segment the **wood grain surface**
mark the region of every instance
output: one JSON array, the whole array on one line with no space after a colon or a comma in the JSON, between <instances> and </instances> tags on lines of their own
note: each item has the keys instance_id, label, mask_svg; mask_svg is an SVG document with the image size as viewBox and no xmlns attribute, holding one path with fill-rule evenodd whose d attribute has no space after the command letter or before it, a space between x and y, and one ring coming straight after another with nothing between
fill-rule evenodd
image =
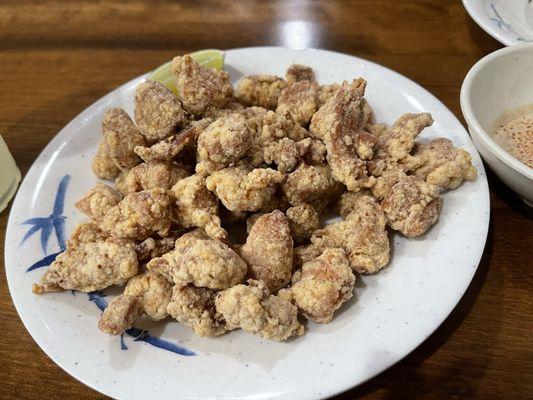
<instances>
[{"instance_id":1,"label":"wood grain surface","mask_svg":"<svg viewBox=\"0 0 533 400\"><path fill-rule=\"evenodd\" d=\"M469 19L460 1L429 0L293 1L69 1L35 1L3 0L0 4L0 130L23 173L53 136L79 112L116 86L161 64L176 54L204 48L229 48L264 45L279 45L298 48L315 47L348 53L380 63L418 82L438 97L462 120L459 105L460 86L467 71L481 57L501 47ZM376 378L336 398L393 399L397 398L474 399L524 399L533 397L533 229L532 214L509 189L489 172L491 192L491 224L485 252L474 280L461 302L438 330L408 357ZM57 398L100 399L105 397L73 379L52 362L34 342L19 319L10 297L5 275L0 273L0 399L50 399ZM0 215L0 242L3 246L8 213L8 209ZM3 266L3 249L0 259Z\"/></svg>"}]
</instances>

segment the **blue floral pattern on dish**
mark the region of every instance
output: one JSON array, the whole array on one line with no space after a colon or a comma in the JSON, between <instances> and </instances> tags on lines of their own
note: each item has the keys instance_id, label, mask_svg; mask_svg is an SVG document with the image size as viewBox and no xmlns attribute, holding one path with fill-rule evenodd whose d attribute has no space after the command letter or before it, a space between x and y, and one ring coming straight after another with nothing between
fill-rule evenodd
<instances>
[{"instance_id":1,"label":"blue floral pattern on dish","mask_svg":"<svg viewBox=\"0 0 533 400\"><path fill-rule=\"evenodd\" d=\"M59 254L66 250L65 231L65 222L67 217L63 215L66 191L71 178L67 173L61 180L57 190L52 213L46 217L37 217L28 219L20 223L20 225L31 225L30 229L26 232L21 241L21 246L31 237L41 230L40 243L44 257L27 268L25 272L30 272L36 269L48 266L54 261ZM178 354L185 356L193 356L197 353L177 345L169 341L151 335L147 330L132 327L126 330L124 333L133 338L134 343L141 341L156 347ZM88 293L89 301L93 302L101 311L104 311L108 304L103 293L99 291ZM47 254L47 250L50 237L54 231L60 251L51 254ZM128 348L124 340L124 336L121 335L120 340L121 350L127 350Z\"/></svg>"},{"instance_id":2,"label":"blue floral pattern on dish","mask_svg":"<svg viewBox=\"0 0 533 400\"><path fill-rule=\"evenodd\" d=\"M510 33L514 35L517 41L523 42L525 43L529 42L533 42L533 40L526 39L520 36L513 28L509 23L504 20L498 11L494 3L492 1L489 5L492 14L490 20L496 24L499 29L507 33Z\"/></svg>"}]
</instances>

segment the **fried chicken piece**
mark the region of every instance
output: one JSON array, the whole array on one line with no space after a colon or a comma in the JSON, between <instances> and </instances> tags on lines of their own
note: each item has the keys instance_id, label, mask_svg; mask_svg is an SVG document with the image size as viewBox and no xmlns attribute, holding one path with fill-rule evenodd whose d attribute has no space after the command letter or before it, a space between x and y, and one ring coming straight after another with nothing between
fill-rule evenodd
<instances>
[{"instance_id":1,"label":"fried chicken piece","mask_svg":"<svg viewBox=\"0 0 533 400\"><path fill-rule=\"evenodd\" d=\"M247 167L229 167L214 173L206 179L206 185L207 189L215 193L227 209L234 211L257 211L264 205L269 202L276 191L276 187L284 178L284 174L278 171L268 168L263 168L251 169Z\"/></svg>"},{"instance_id":2,"label":"fried chicken piece","mask_svg":"<svg viewBox=\"0 0 533 400\"><path fill-rule=\"evenodd\" d=\"M304 65L298 64L292 64L287 70L285 76L286 82L287 80L288 85L292 85L298 82L305 81L311 82L315 82L315 76L314 72L312 68Z\"/></svg>"},{"instance_id":3,"label":"fried chicken piece","mask_svg":"<svg viewBox=\"0 0 533 400\"><path fill-rule=\"evenodd\" d=\"M441 200L439 196L439 188L415 176L407 176L394 185L386 195L381 204L389 225L392 229L400 231L405 237L414 237L419 236L426 232L437 220L441 209Z\"/></svg>"},{"instance_id":4,"label":"fried chicken piece","mask_svg":"<svg viewBox=\"0 0 533 400\"><path fill-rule=\"evenodd\" d=\"M217 240L197 237L196 234L185 234L176 241L174 249L160 257L152 259L147 265L148 269L161 275L176 285L183 286L190 284L199 287L206 287L212 289L224 289L240 283L245 277L247 268L246 264L235 251L223 243Z\"/></svg>"},{"instance_id":5,"label":"fried chicken piece","mask_svg":"<svg viewBox=\"0 0 533 400\"><path fill-rule=\"evenodd\" d=\"M292 237L295 243L302 243L309 239L312 233L319 228L319 216L315 209L310 205L306 203L291 207L285 212L288 220Z\"/></svg>"},{"instance_id":6,"label":"fried chicken piece","mask_svg":"<svg viewBox=\"0 0 533 400\"><path fill-rule=\"evenodd\" d=\"M401 169L394 168L386 170L376 179L376 183L371 189L372 193L377 200L382 200L395 184L407 176Z\"/></svg>"},{"instance_id":7,"label":"fried chicken piece","mask_svg":"<svg viewBox=\"0 0 533 400\"><path fill-rule=\"evenodd\" d=\"M176 182L189 176L187 170L177 164L169 162L151 161L150 162L142 163L127 171L123 171L119 176L115 182L117 189L124 195L138 191L158 188L165 189L170 189Z\"/></svg>"},{"instance_id":8,"label":"fried chicken piece","mask_svg":"<svg viewBox=\"0 0 533 400\"><path fill-rule=\"evenodd\" d=\"M422 160L422 165L415 169L415 175L425 180L429 183L443 188L452 190L456 188L462 183L463 179L470 181L474 180L477 174L477 170L472 164L470 154L463 149L455 147L449 139L445 138L433 139L429 144L421 144L417 146L413 156Z\"/></svg>"},{"instance_id":9,"label":"fried chicken piece","mask_svg":"<svg viewBox=\"0 0 533 400\"><path fill-rule=\"evenodd\" d=\"M299 142L301 143L307 141L309 142L309 146L307 146L307 150L303 157L306 164L311 165L319 165L324 164L328 161L326 160L327 152L326 147L323 141L319 139L307 138Z\"/></svg>"},{"instance_id":10,"label":"fried chicken piece","mask_svg":"<svg viewBox=\"0 0 533 400\"><path fill-rule=\"evenodd\" d=\"M280 140L266 143L263 148L263 156L265 163L270 165L274 164L277 165L277 169L281 172L285 173L294 171L302 159L302 157L308 153L311 143L311 139L309 138L296 142L288 138L283 138Z\"/></svg>"},{"instance_id":11,"label":"fried chicken piece","mask_svg":"<svg viewBox=\"0 0 533 400\"><path fill-rule=\"evenodd\" d=\"M142 161L134 151L135 146L144 146L146 143L144 136L139 131L127 113L122 108L110 108L104 115L102 123L102 129L109 156L120 170L126 170L131 168L140 163Z\"/></svg>"},{"instance_id":12,"label":"fried chicken piece","mask_svg":"<svg viewBox=\"0 0 533 400\"><path fill-rule=\"evenodd\" d=\"M90 292L103 289L112 285L122 285L131 277L137 274L138 268L138 261L132 243L126 240L109 239L102 241L83 243L69 248L58 256L41 279L39 283L32 286L32 291L37 294L65 290L76 290L84 292Z\"/></svg>"},{"instance_id":13,"label":"fried chicken piece","mask_svg":"<svg viewBox=\"0 0 533 400\"><path fill-rule=\"evenodd\" d=\"M305 80L293 84L284 89L281 93L277 103L276 113L280 114L290 119L294 120L303 126L308 126L313 115L318 110L317 91L317 86L313 83Z\"/></svg>"},{"instance_id":14,"label":"fried chicken piece","mask_svg":"<svg viewBox=\"0 0 533 400\"><path fill-rule=\"evenodd\" d=\"M137 86L134 101L134 119L139 130L144 136L148 142L154 142L162 139L173 133L176 128L183 126L186 121L186 115L179 101L173 93L162 84L155 81L148 80Z\"/></svg>"},{"instance_id":15,"label":"fried chicken piece","mask_svg":"<svg viewBox=\"0 0 533 400\"><path fill-rule=\"evenodd\" d=\"M204 113L203 116L215 120L219 118L227 116L235 113L239 113L246 109L246 106L239 102L233 98L221 109L220 108L212 107L208 108Z\"/></svg>"},{"instance_id":16,"label":"fried chicken piece","mask_svg":"<svg viewBox=\"0 0 533 400\"><path fill-rule=\"evenodd\" d=\"M235 90L235 96L238 101L249 106L259 106L268 109L275 109L282 91L287 87L287 82L278 76L268 75L252 75L244 77L239 81Z\"/></svg>"},{"instance_id":17,"label":"fried chicken piece","mask_svg":"<svg viewBox=\"0 0 533 400\"><path fill-rule=\"evenodd\" d=\"M218 215L218 201L215 195L206 188L206 178L198 174L194 174L177 182L171 189L176 201L176 216L180 224L185 228L194 227L198 227L204 229L209 237L222 240L227 240L227 232L222 228L220 219Z\"/></svg>"},{"instance_id":18,"label":"fried chicken piece","mask_svg":"<svg viewBox=\"0 0 533 400\"><path fill-rule=\"evenodd\" d=\"M293 252L293 269L297 269L301 268L303 264L321 255L324 249L320 247L313 244L303 245L294 247Z\"/></svg>"},{"instance_id":19,"label":"fried chicken piece","mask_svg":"<svg viewBox=\"0 0 533 400\"><path fill-rule=\"evenodd\" d=\"M378 203L371 196L362 196L354 203L354 209L342 221L330 224L321 229L315 231L311 237L311 241L313 245L323 250L327 248L340 248L344 250L351 267L355 271L361 273L375 273L388 263L390 256L389 241L385 226L385 217Z\"/></svg>"},{"instance_id":20,"label":"fried chicken piece","mask_svg":"<svg viewBox=\"0 0 533 400\"><path fill-rule=\"evenodd\" d=\"M285 215L281 211L277 210L270 213L260 216L252 226L246 241L241 250L241 256L249 266L249 275L256 280L262 281L272 293L287 285L290 280L292 272L293 242L290 232L289 223Z\"/></svg>"},{"instance_id":21,"label":"fried chicken piece","mask_svg":"<svg viewBox=\"0 0 533 400\"><path fill-rule=\"evenodd\" d=\"M95 221L102 221L104 217L110 209L117 205L122 199L121 194L111 187L101 183L99 183L87 193L75 204L78 209Z\"/></svg>"},{"instance_id":22,"label":"fried chicken piece","mask_svg":"<svg viewBox=\"0 0 533 400\"><path fill-rule=\"evenodd\" d=\"M261 143L266 143L283 139L285 137L297 142L302 140L310 136L309 132L295 121L285 117L272 111L268 111L263 117L261 123Z\"/></svg>"},{"instance_id":23,"label":"fried chicken piece","mask_svg":"<svg viewBox=\"0 0 533 400\"><path fill-rule=\"evenodd\" d=\"M109 151L105 140L102 140L99 145L96 153L93 159L92 164L92 169L96 176L102 179L108 179L110 180L116 178L120 172L120 170L115 164L109 153Z\"/></svg>"},{"instance_id":24,"label":"fried chicken piece","mask_svg":"<svg viewBox=\"0 0 533 400\"><path fill-rule=\"evenodd\" d=\"M338 199L335 205L334 209L339 212L340 215L344 218L351 213L357 208L357 204L359 200L362 196L368 196L372 193L367 189L363 189L356 192L345 191Z\"/></svg>"},{"instance_id":25,"label":"fried chicken piece","mask_svg":"<svg viewBox=\"0 0 533 400\"><path fill-rule=\"evenodd\" d=\"M144 315L148 316L152 320L158 321L163 319L168 315L167 311L167 307L171 299L172 287L168 281L161 277L149 271L139 275L130 278L123 294L118 296L111 301L101 316L98 325L100 330L109 334L117 335L132 327L136 319Z\"/></svg>"},{"instance_id":26,"label":"fried chicken piece","mask_svg":"<svg viewBox=\"0 0 533 400\"><path fill-rule=\"evenodd\" d=\"M178 237L178 234L171 234L167 237L160 238L158 237L154 238L150 237L135 246L135 250L139 261L148 261L154 258L159 257L168 252L174 249L174 244Z\"/></svg>"},{"instance_id":27,"label":"fried chicken piece","mask_svg":"<svg viewBox=\"0 0 533 400\"><path fill-rule=\"evenodd\" d=\"M311 134L324 140L327 151L327 159L334 177L347 186L348 190L356 190L363 187L370 187L374 183L373 178L368 176L365 160L371 159L373 155L373 148L376 141L374 137L363 130L364 122L363 99L366 83L362 78L349 83L345 82L335 93L313 116L310 127Z\"/></svg>"},{"instance_id":28,"label":"fried chicken piece","mask_svg":"<svg viewBox=\"0 0 533 400\"><path fill-rule=\"evenodd\" d=\"M207 175L213 172L235 164L235 162L242 158L252 145L253 137L248 128L245 117L239 114L234 113L219 118L208 126L200 135L198 139L197 152L198 153L196 171L203 175Z\"/></svg>"},{"instance_id":29,"label":"fried chicken piece","mask_svg":"<svg viewBox=\"0 0 533 400\"><path fill-rule=\"evenodd\" d=\"M320 323L327 323L331 321L335 311L339 309L343 303L352 297L354 285L356 278L352 270L343 250L337 248L333 249L327 249L318 257L303 264L301 271L295 274L293 278L293 283L290 289L293 301L308 319Z\"/></svg>"},{"instance_id":30,"label":"fried chicken piece","mask_svg":"<svg viewBox=\"0 0 533 400\"><path fill-rule=\"evenodd\" d=\"M288 301L274 295L269 295L268 289L260 282L250 280L249 285L239 284L220 293L215 300L216 310L223 315L229 329L241 328L246 331L257 334L266 339L278 341L283 341L292 336L301 336L304 332L304 328L297 319L297 307Z\"/></svg>"},{"instance_id":31,"label":"fried chicken piece","mask_svg":"<svg viewBox=\"0 0 533 400\"><path fill-rule=\"evenodd\" d=\"M219 71L214 68L207 68L200 65L188 55L173 58L172 71L176 77L176 85L178 93L178 98L187 112L197 116L201 115L211 107L222 108L232 99L232 87L229 81L229 74L225 71Z\"/></svg>"},{"instance_id":32,"label":"fried chicken piece","mask_svg":"<svg viewBox=\"0 0 533 400\"><path fill-rule=\"evenodd\" d=\"M297 206L306 203L311 205L320 214L324 211L328 203L339 193L341 186L333 177L330 168L326 165L312 166L302 163L296 170L288 175L286 180L282 185L283 194L284 194L292 206Z\"/></svg>"},{"instance_id":33,"label":"fried chicken piece","mask_svg":"<svg viewBox=\"0 0 533 400\"><path fill-rule=\"evenodd\" d=\"M340 87L340 85L336 83L331 84L319 85L317 92L317 96L318 104L319 108L325 104L336 92Z\"/></svg>"},{"instance_id":34,"label":"fried chicken piece","mask_svg":"<svg viewBox=\"0 0 533 400\"><path fill-rule=\"evenodd\" d=\"M154 161L170 161L174 159L185 149L192 146L192 150L196 150L196 141L200 134L212 121L210 118L205 118L198 121L194 121L186 128L180 132L162 140L148 147L144 146L136 146L134 150L145 162Z\"/></svg>"},{"instance_id":35,"label":"fried chicken piece","mask_svg":"<svg viewBox=\"0 0 533 400\"><path fill-rule=\"evenodd\" d=\"M87 222L78 224L74 230L70 237L67 241L67 247L74 247L79 245L83 243L86 243L106 240L109 236L107 233L101 230L97 223L90 221L92 222Z\"/></svg>"},{"instance_id":36,"label":"fried chicken piece","mask_svg":"<svg viewBox=\"0 0 533 400\"><path fill-rule=\"evenodd\" d=\"M215 308L215 302L216 292L206 288L200 288L192 286L174 286L172 293L172 299L167 308L168 313L179 322L183 323L192 329L198 336L219 336L225 333L228 329L222 316Z\"/></svg>"},{"instance_id":37,"label":"fried chicken piece","mask_svg":"<svg viewBox=\"0 0 533 400\"><path fill-rule=\"evenodd\" d=\"M102 221L101 228L105 231L110 233L114 237L128 239L144 240L149 236L156 233L162 236L166 236L171 225L171 218L170 199L165 190L158 188L131 193L126 196L117 205L113 207L107 212Z\"/></svg>"}]
</instances>

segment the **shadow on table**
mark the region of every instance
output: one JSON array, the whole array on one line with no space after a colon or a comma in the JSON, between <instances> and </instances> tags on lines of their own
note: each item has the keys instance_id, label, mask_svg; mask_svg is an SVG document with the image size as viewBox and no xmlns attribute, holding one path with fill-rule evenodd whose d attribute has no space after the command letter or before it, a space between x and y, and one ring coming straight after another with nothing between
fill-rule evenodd
<instances>
[{"instance_id":1,"label":"shadow on table","mask_svg":"<svg viewBox=\"0 0 533 400\"><path fill-rule=\"evenodd\" d=\"M496 196L514 211L524 217L530 220L533 220L533 208L526 205L516 193L507 186L491 171L485 163L484 164L491 190L492 196ZM494 208L494 203L490 205Z\"/></svg>"},{"instance_id":2,"label":"shadow on table","mask_svg":"<svg viewBox=\"0 0 533 400\"><path fill-rule=\"evenodd\" d=\"M456 352L450 355L453 350L442 349L442 353L447 353L439 360L431 360L432 355L440 350L443 346L454 334L461 325L474 306L486 280L491 262L493 245L493 225L491 221L489 229L486 246L477 271L466 293L447 319L443 323L424 343L399 363L361 386L337 396L335 400L358 398L371 394L379 394L380 399L394 399L401 398L420 399L429 396L454 392L462 398L470 398L476 392L478 383L484 374L491 357L490 349L484 352L481 347L478 354L478 337L472 333L458 335L454 346L469 349L464 353ZM484 324L484 332L479 335L497 337L500 329L501 311L497 306L490 316L490 323ZM429 364L427 368L420 366L425 363Z\"/></svg>"}]
</instances>

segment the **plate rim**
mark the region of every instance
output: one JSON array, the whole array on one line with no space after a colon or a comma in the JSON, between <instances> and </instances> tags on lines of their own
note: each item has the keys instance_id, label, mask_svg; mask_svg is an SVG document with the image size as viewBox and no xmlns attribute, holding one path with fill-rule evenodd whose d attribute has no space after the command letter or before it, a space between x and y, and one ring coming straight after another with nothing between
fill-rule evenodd
<instances>
[{"instance_id":1,"label":"plate rim","mask_svg":"<svg viewBox=\"0 0 533 400\"><path fill-rule=\"evenodd\" d=\"M367 375L365 379L355 383L337 384L333 390L324 389L322 395L307 397L311 399L324 399L332 397L361 385L397 364L425 342L447 319L455 309L468 289L478 269L485 250L490 222L490 193L483 163L479 162L479 169L483 174L482 187L485 194L482 206L486 207L488 217L484 221L484 227L480 247L481 251L476 257L476 266L469 279L465 279L462 293L442 315L432 329L427 331L426 337L406 350L404 355L396 359L390 364ZM438 108L448 112L463 130L465 137L472 145L475 150L475 156L480 160L482 160L469 134L461 122L447 106L423 86L404 75L378 63L350 54L335 51L316 48L298 49L292 49L280 46L251 46L223 50L224 52L237 51L246 51L279 50L283 51L331 53L363 62L378 70L383 70L414 86L435 102ZM25 174L19 189L26 183L26 178L35 168L42 154L54 147L60 136L78 120L91 112L104 99L111 98L125 87L135 84L148 76L151 70L126 82L98 98L74 117L54 135L48 143L37 156ZM116 398L109 392L96 386L82 376L69 369L46 351L41 341L36 338L19 312L19 307L13 299L8 270L6 266L5 271L11 299L19 317L27 331L43 352L57 365L69 375L90 388L109 397ZM8 258L8 249L6 245L15 225L14 217L11 211L19 198L19 190L13 201L8 219L4 244L4 257L6 265Z\"/></svg>"}]
</instances>

